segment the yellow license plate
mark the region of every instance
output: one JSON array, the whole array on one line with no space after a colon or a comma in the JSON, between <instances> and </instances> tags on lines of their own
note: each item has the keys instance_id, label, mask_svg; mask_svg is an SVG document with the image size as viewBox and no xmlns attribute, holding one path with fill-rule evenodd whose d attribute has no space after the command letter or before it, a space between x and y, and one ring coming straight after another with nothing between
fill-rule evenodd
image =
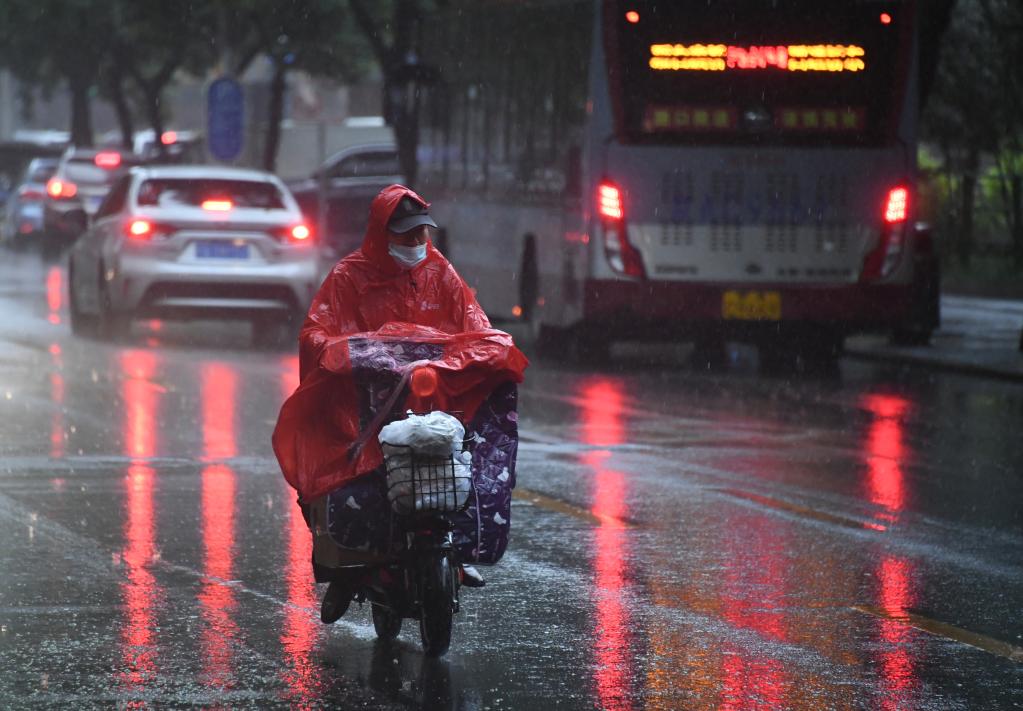
<instances>
[{"instance_id":1,"label":"yellow license plate","mask_svg":"<svg viewBox=\"0 0 1023 711\"><path fill-rule=\"evenodd\" d=\"M722 316L726 319L749 320L781 320L781 295L775 291L744 291L730 290L723 293L722 304Z\"/></svg>"}]
</instances>

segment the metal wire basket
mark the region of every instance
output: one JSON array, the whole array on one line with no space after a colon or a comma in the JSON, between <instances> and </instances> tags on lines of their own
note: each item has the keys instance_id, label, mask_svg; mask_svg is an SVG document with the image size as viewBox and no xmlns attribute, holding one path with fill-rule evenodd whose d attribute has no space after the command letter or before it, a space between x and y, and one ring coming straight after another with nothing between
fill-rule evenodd
<instances>
[{"instance_id":1,"label":"metal wire basket","mask_svg":"<svg viewBox=\"0 0 1023 711\"><path fill-rule=\"evenodd\" d=\"M419 454L410 446L381 443L385 451L385 466L387 477L388 499L393 511L400 516L427 513L452 513L465 510L469 503L469 495L472 491L471 458L467 439L457 460L455 455L440 456Z\"/></svg>"}]
</instances>

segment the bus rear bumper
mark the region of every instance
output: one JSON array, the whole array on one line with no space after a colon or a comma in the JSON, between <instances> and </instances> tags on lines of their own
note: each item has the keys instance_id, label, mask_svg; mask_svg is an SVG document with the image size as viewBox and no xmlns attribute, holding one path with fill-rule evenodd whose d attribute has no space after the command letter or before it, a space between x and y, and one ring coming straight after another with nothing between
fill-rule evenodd
<instances>
[{"instance_id":1,"label":"bus rear bumper","mask_svg":"<svg viewBox=\"0 0 1023 711\"><path fill-rule=\"evenodd\" d=\"M688 334L701 334L709 330L740 338L767 332L804 328L825 328L841 334L884 332L899 328L911 318L914 306L914 291L911 285L890 285L783 286L767 284L738 287L721 284L698 284L675 282L592 280L586 284L583 327L599 329L618 338L670 338Z\"/></svg>"}]
</instances>

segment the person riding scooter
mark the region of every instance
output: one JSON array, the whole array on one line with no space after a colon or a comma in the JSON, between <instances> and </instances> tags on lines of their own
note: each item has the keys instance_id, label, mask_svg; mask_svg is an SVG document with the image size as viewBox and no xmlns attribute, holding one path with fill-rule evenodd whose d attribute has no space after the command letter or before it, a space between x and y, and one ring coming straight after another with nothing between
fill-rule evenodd
<instances>
[{"instance_id":1,"label":"person riding scooter","mask_svg":"<svg viewBox=\"0 0 1023 711\"><path fill-rule=\"evenodd\" d=\"M282 409L274 435L274 448L286 477L298 490L307 522L315 518L312 502L357 480L372 488L370 473L380 462L371 458L328 456L332 440L325 434L320 445L315 443L317 423L328 419L338 432L344 429L330 409L339 402L357 403L360 396L352 392L337 394L338 382L322 388L325 374L336 373L356 362L349 337L383 331L395 324L421 327L429 339L430 331L441 334L496 333L472 292L445 257L431 245L429 228L437 228L424 199L407 187L392 184L377 195L371 206L369 220L362 247L336 263L313 300L299 337L300 363L300 387ZM356 582L347 568L320 564L314 552L313 571L317 583L330 583L321 604L321 620L332 623L346 613ZM494 384L504 380L520 381L527 361L508 339L505 360L495 370ZM471 587L485 584L474 567L463 565L462 584ZM350 436L365 439L365 433L354 431L368 425L356 415L348 426ZM334 519L345 517L344 507L335 506L329 509ZM344 528L344 520L331 524L336 528Z\"/></svg>"}]
</instances>

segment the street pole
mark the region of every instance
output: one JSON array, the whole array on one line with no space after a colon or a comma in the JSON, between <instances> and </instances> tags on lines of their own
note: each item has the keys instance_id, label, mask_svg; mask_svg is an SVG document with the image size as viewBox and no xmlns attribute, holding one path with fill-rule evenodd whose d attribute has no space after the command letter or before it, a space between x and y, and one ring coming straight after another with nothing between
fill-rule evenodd
<instances>
[{"instance_id":1,"label":"street pole","mask_svg":"<svg viewBox=\"0 0 1023 711\"><path fill-rule=\"evenodd\" d=\"M320 253L332 258L333 252L333 245L329 245L327 241L328 194L327 185L328 177L325 169L320 169L318 176L318 196L317 239L321 246ZM317 125L317 153L320 157L320 164L322 168L327 158L326 153L327 147L326 124L322 116Z\"/></svg>"}]
</instances>

